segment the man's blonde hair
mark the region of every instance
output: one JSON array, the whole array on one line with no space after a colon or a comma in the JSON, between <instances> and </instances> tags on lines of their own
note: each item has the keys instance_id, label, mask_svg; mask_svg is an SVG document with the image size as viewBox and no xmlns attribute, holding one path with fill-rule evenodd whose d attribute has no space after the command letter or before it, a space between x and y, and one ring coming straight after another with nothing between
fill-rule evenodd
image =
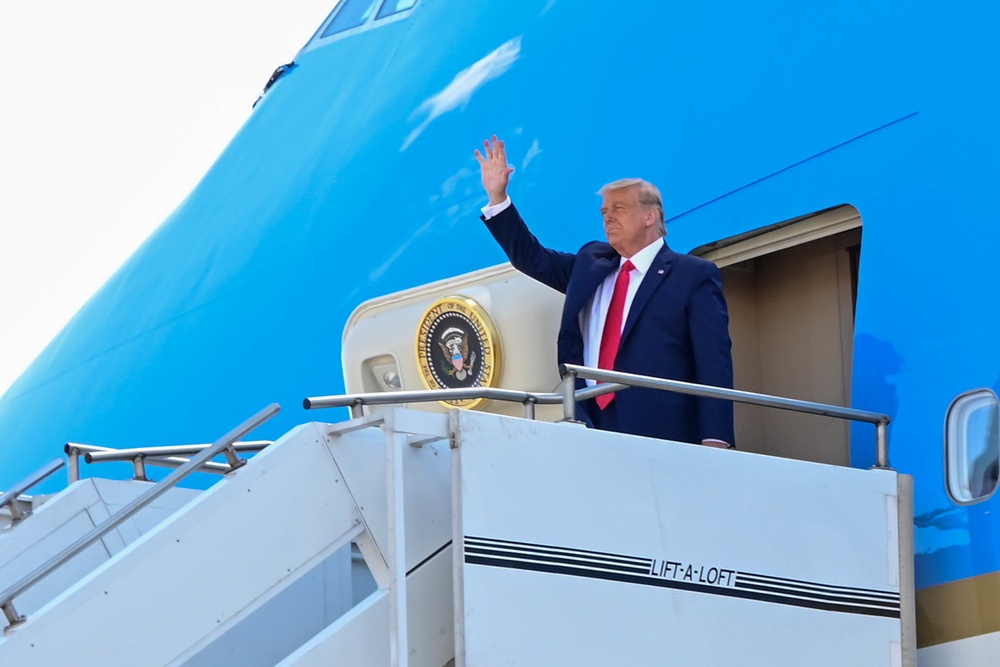
<instances>
[{"instance_id":1,"label":"man's blonde hair","mask_svg":"<svg viewBox=\"0 0 1000 667\"><path fill-rule=\"evenodd\" d=\"M651 183L639 178L625 178L607 184L600 188L598 194L605 197L608 192L631 188L637 188L637 198L640 205L647 208L652 208L656 214L657 228L661 237L666 235L665 220L661 194L658 188Z\"/></svg>"}]
</instances>

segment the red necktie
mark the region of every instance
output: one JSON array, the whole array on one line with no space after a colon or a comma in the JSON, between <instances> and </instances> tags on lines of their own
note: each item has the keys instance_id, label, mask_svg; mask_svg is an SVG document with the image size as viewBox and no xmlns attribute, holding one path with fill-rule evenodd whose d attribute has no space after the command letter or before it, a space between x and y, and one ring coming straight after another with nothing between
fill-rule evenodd
<instances>
[{"instance_id":1,"label":"red necktie","mask_svg":"<svg viewBox=\"0 0 1000 667\"><path fill-rule=\"evenodd\" d=\"M621 268L617 277L610 305L608 309L601 340L598 363L599 369L614 370L614 365L621 338L623 323L624 308L630 280L629 272L635 268L630 260L626 260ZM597 404L603 410L610 404L614 397L614 392L596 397Z\"/></svg>"}]
</instances>

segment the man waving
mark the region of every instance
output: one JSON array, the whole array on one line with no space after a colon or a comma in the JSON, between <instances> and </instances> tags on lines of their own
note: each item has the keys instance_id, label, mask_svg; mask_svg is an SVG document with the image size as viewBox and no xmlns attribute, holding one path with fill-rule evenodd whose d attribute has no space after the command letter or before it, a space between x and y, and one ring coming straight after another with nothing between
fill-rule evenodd
<instances>
[{"instance_id":1,"label":"man waving","mask_svg":"<svg viewBox=\"0 0 1000 667\"><path fill-rule=\"evenodd\" d=\"M557 357L559 362L731 388L733 374L727 310L717 266L704 260L672 251L667 245L662 201L658 188L642 179L624 179L607 184L598 191L603 198L601 209L607 242L593 241L571 254L544 248L527 227L506 193L512 168L508 167L504 143L495 136L484 143L484 153L475 150L489 202L481 217L516 269L566 295L557 342ZM734 443L732 402L641 388L632 388L579 403L577 416L596 428L727 448Z\"/></svg>"}]
</instances>

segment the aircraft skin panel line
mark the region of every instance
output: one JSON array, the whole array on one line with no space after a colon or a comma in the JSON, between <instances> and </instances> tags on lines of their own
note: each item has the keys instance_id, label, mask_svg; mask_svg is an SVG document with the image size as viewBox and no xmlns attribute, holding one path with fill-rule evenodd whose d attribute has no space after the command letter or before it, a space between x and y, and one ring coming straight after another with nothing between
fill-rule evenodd
<instances>
[{"instance_id":1,"label":"aircraft skin panel line","mask_svg":"<svg viewBox=\"0 0 1000 667\"><path fill-rule=\"evenodd\" d=\"M875 133L917 116L919 112L912 112L839 143L769 174L712 199L668 219L667 222L672 222L700 209L711 205L736 193L754 186L768 179L772 178L831 152L841 148Z\"/></svg>"}]
</instances>

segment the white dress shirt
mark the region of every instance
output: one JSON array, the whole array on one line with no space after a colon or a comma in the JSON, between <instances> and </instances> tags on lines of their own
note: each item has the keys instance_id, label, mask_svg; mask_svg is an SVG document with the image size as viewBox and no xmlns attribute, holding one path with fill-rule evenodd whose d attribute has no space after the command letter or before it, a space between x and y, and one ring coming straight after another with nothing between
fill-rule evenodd
<instances>
[{"instance_id":1,"label":"white dress shirt","mask_svg":"<svg viewBox=\"0 0 1000 667\"><path fill-rule=\"evenodd\" d=\"M495 216L510 206L512 202L509 196L502 202L495 205L487 205L481 209L483 216L487 220Z\"/></svg>"},{"instance_id":2,"label":"white dress shirt","mask_svg":"<svg viewBox=\"0 0 1000 667\"><path fill-rule=\"evenodd\" d=\"M630 258L634 267L629 274L629 283L622 318L622 330L627 321L631 305L643 279L650 269L652 262L664 245L664 238L659 238L629 258L620 257L619 270L613 271L604 279L589 302L580 312L580 323L581 331L584 335L584 365L593 368L598 368L601 341L605 323L616 283L621 267ZM588 386L596 383L591 380L587 380Z\"/></svg>"}]
</instances>

